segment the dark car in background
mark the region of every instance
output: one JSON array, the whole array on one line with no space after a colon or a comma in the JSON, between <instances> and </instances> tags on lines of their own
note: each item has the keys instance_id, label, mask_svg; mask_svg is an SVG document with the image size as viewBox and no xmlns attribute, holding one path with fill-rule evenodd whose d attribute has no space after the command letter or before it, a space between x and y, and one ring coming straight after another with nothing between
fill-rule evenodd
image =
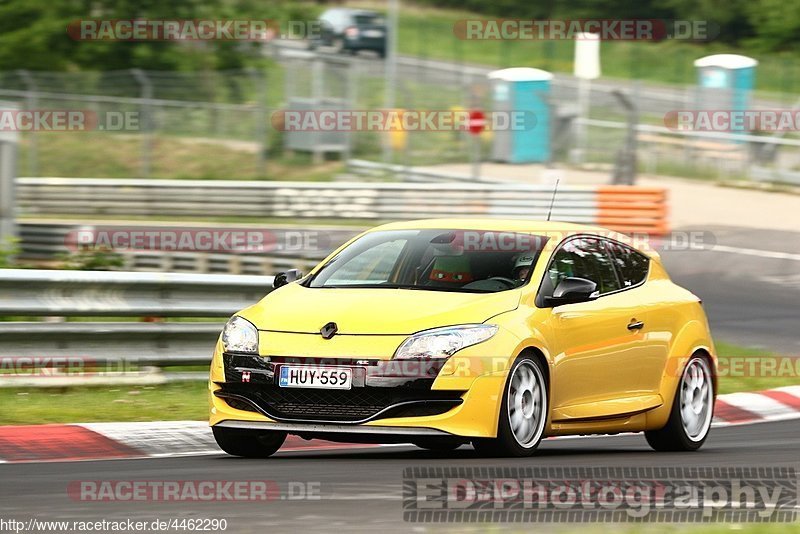
<instances>
[{"instance_id":1,"label":"dark car in background","mask_svg":"<svg viewBox=\"0 0 800 534\"><path fill-rule=\"evenodd\" d=\"M373 11L343 8L333 8L325 11L320 17L320 31L318 37L309 40L309 48L314 49L320 46L332 46L338 52L348 52L354 54L361 50L375 51L380 57L385 57L386 49L387 28L383 15Z\"/></svg>"}]
</instances>

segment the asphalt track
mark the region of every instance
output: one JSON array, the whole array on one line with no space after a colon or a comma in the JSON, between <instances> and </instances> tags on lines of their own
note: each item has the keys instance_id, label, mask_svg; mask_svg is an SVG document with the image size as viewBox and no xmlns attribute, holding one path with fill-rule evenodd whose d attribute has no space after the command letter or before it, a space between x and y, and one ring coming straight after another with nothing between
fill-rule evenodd
<instances>
[{"instance_id":1,"label":"asphalt track","mask_svg":"<svg viewBox=\"0 0 800 534\"><path fill-rule=\"evenodd\" d=\"M537 456L525 459L479 459L468 445L447 454L434 453L408 446L385 447L357 450L322 452L282 453L266 460L248 460L219 455L155 459L0 465L2 517L22 520L29 518L69 520L111 519L226 518L229 532L349 532L442 531L483 530L477 526L458 524L441 525L403 522L402 513L402 473L404 468L420 466L601 466L606 467L767 466L800 468L800 420L714 428L702 451L691 453L658 453L651 451L641 435L544 440ZM80 480L275 480L283 495L290 482L317 483L319 498L308 500L278 499L265 502L137 502L133 503L83 502L71 499L67 493L68 483ZM531 530L531 525L517 524L501 530ZM550 527L538 524L535 529L549 531Z\"/></svg>"},{"instance_id":2,"label":"asphalt track","mask_svg":"<svg viewBox=\"0 0 800 534\"><path fill-rule=\"evenodd\" d=\"M714 337L737 345L760 348L790 356L800 356L800 312L800 233L716 226L693 229L684 227L677 231L700 231L705 242L692 249L662 251L662 257L668 272L675 282L689 289L702 298Z\"/></svg>"}]
</instances>

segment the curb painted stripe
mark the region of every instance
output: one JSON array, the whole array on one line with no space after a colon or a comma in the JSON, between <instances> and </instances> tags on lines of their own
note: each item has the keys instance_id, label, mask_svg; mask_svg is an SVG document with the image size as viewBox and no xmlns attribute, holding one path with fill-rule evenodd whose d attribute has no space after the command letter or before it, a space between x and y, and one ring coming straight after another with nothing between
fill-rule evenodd
<instances>
[{"instance_id":1,"label":"curb painted stripe","mask_svg":"<svg viewBox=\"0 0 800 534\"><path fill-rule=\"evenodd\" d=\"M793 409L769 397L759 393L735 393L724 396L723 402L742 410L757 414L757 419L763 419L770 420L776 418L781 418L794 411Z\"/></svg>"},{"instance_id":2,"label":"curb painted stripe","mask_svg":"<svg viewBox=\"0 0 800 534\"><path fill-rule=\"evenodd\" d=\"M101 434L79 426L69 425L34 425L30 426L12 426L0 427L0 455L5 462L52 460L74 460L104 458L130 458L142 456L142 452Z\"/></svg>"},{"instance_id":3,"label":"curb painted stripe","mask_svg":"<svg viewBox=\"0 0 800 534\"><path fill-rule=\"evenodd\" d=\"M730 423L738 423L759 420L760 416L757 414L727 403L718 399L715 404L714 417L715 421Z\"/></svg>"},{"instance_id":4,"label":"curb painted stripe","mask_svg":"<svg viewBox=\"0 0 800 534\"><path fill-rule=\"evenodd\" d=\"M797 411L800 411L800 398L785 391L773 390L775 391L763 391L761 394L774 400Z\"/></svg>"}]
</instances>

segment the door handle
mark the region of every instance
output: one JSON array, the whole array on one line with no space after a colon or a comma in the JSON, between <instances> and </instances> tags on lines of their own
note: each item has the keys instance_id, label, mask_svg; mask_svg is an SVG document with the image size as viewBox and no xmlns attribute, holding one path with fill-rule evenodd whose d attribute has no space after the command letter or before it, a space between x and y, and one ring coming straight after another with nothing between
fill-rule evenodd
<instances>
[{"instance_id":1,"label":"door handle","mask_svg":"<svg viewBox=\"0 0 800 534\"><path fill-rule=\"evenodd\" d=\"M644 326L644 322L642 321L634 321L636 322L632 322L627 325L627 329L632 331L635 330L641 330Z\"/></svg>"}]
</instances>

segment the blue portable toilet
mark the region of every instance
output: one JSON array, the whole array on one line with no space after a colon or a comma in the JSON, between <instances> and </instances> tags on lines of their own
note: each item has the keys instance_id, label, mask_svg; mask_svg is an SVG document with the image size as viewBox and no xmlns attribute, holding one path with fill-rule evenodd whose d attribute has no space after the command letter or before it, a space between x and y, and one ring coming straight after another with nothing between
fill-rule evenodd
<instances>
[{"instance_id":1,"label":"blue portable toilet","mask_svg":"<svg viewBox=\"0 0 800 534\"><path fill-rule=\"evenodd\" d=\"M755 59L745 56L733 54L717 54L697 59L694 63L698 73L699 97L698 108L704 110L715 110L740 111L748 109L755 79L755 70L758 63Z\"/></svg>"},{"instance_id":2,"label":"blue portable toilet","mask_svg":"<svg viewBox=\"0 0 800 534\"><path fill-rule=\"evenodd\" d=\"M523 163L548 162L551 156L550 133L550 88L553 74L539 69L518 67L493 71L487 75L491 85L492 107L492 118L502 116L516 117L518 127L503 127L498 123L493 130L492 160L507 163Z\"/></svg>"}]
</instances>

